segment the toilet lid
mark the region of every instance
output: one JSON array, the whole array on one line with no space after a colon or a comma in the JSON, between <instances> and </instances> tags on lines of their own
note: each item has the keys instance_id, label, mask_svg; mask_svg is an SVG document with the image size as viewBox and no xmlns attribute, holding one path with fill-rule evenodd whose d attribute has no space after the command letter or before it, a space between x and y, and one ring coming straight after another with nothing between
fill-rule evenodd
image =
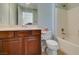
<instances>
[{"instance_id":1,"label":"toilet lid","mask_svg":"<svg viewBox=\"0 0 79 59\"><path fill-rule=\"evenodd\" d=\"M46 40L46 43L50 45L58 45L56 41L52 40Z\"/></svg>"}]
</instances>

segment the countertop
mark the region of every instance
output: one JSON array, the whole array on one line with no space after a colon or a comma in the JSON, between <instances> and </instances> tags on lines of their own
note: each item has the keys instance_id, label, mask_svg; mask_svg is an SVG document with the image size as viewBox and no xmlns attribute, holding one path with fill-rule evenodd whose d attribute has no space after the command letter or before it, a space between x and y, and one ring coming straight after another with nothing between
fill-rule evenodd
<instances>
[{"instance_id":1,"label":"countertop","mask_svg":"<svg viewBox=\"0 0 79 59\"><path fill-rule=\"evenodd\" d=\"M9 25L10 26L0 26L0 31L11 31L24 30L42 30L42 28L38 26L34 25L22 25L24 26L17 25L13 26Z\"/></svg>"}]
</instances>

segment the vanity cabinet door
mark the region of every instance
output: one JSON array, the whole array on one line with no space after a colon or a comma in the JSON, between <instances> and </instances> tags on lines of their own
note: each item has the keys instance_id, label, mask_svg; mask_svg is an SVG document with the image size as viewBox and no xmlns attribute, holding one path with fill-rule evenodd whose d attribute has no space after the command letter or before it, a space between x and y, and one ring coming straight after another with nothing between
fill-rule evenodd
<instances>
[{"instance_id":1,"label":"vanity cabinet door","mask_svg":"<svg viewBox=\"0 0 79 59\"><path fill-rule=\"evenodd\" d=\"M28 53L28 46L27 48L28 44L28 41L27 43L28 38L26 37L22 38L24 39L23 42L24 49L23 50L24 54L27 55Z\"/></svg>"},{"instance_id":2,"label":"vanity cabinet door","mask_svg":"<svg viewBox=\"0 0 79 59\"><path fill-rule=\"evenodd\" d=\"M8 39L0 39L0 55L7 55L8 54L8 50L7 41L6 40Z\"/></svg>"},{"instance_id":3,"label":"vanity cabinet door","mask_svg":"<svg viewBox=\"0 0 79 59\"><path fill-rule=\"evenodd\" d=\"M9 49L8 53L11 55L22 55L23 54L22 49L22 38L14 38L16 39L12 39L8 41L8 49Z\"/></svg>"},{"instance_id":4,"label":"vanity cabinet door","mask_svg":"<svg viewBox=\"0 0 79 59\"><path fill-rule=\"evenodd\" d=\"M1 39L0 41L0 54L4 53L3 52L3 44Z\"/></svg>"},{"instance_id":5,"label":"vanity cabinet door","mask_svg":"<svg viewBox=\"0 0 79 59\"><path fill-rule=\"evenodd\" d=\"M1 41L0 39L0 55L3 55L8 54L8 50L6 49L7 45L7 42L6 41L2 39Z\"/></svg>"},{"instance_id":6,"label":"vanity cabinet door","mask_svg":"<svg viewBox=\"0 0 79 59\"><path fill-rule=\"evenodd\" d=\"M40 37L36 36L30 36L32 37L28 37L27 44L28 45L27 48L28 53L26 54L31 55L37 55L41 54L41 46Z\"/></svg>"}]
</instances>

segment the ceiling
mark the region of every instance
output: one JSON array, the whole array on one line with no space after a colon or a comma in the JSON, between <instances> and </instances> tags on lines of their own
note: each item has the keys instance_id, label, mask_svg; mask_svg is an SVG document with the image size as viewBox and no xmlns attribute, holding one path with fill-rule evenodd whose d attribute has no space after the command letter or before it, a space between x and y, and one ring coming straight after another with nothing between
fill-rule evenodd
<instances>
[{"instance_id":1,"label":"ceiling","mask_svg":"<svg viewBox=\"0 0 79 59\"><path fill-rule=\"evenodd\" d=\"M68 4L67 5L68 9L75 8L75 7L79 7L79 3L70 3Z\"/></svg>"},{"instance_id":2,"label":"ceiling","mask_svg":"<svg viewBox=\"0 0 79 59\"><path fill-rule=\"evenodd\" d=\"M79 6L79 3L57 3L58 7L62 8L62 7L66 9L69 9L74 8ZM26 3L19 3L17 4L24 8L37 9L38 8L38 4L40 3L28 3L30 4Z\"/></svg>"},{"instance_id":3,"label":"ceiling","mask_svg":"<svg viewBox=\"0 0 79 59\"><path fill-rule=\"evenodd\" d=\"M57 7L67 9L71 9L77 7L79 7L79 3L57 3Z\"/></svg>"},{"instance_id":4,"label":"ceiling","mask_svg":"<svg viewBox=\"0 0 79 59\"><path fill-rule=\"evenodd\" d=\"M28 3L30 4L26 3L19 3L17 4L24 8L36 9L37 9L37 7L38 3Z\"/></svg>"}]
</instances>

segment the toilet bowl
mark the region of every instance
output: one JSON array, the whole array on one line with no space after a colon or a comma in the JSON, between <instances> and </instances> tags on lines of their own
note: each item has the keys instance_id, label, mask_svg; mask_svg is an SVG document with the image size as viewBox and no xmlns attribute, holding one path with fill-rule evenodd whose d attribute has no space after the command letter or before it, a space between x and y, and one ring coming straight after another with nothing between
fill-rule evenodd
<instances>
[{"instance_id":1,"label":"toilet bowl","mask_svg":"<svg viewBox=\"0 0 79 59\"><path fill-rule=\"evenodd\" d=\"M46 40L47 47L51 49L55 49L53 50L58 49L58 43L56 41L52 40Z\"/></svg>"},{"instance_id":2,"label":"toilet bowl","mask_svg":"<svg viewBox=\"0 0 79 59\"><path fill-rule=\"evenodd\" d=\"M58 45L58 43L56 41L52 40L46 40L47 50L46 49L47 54L52 55L57 55Z\"/></svg>"}]
</instances>

